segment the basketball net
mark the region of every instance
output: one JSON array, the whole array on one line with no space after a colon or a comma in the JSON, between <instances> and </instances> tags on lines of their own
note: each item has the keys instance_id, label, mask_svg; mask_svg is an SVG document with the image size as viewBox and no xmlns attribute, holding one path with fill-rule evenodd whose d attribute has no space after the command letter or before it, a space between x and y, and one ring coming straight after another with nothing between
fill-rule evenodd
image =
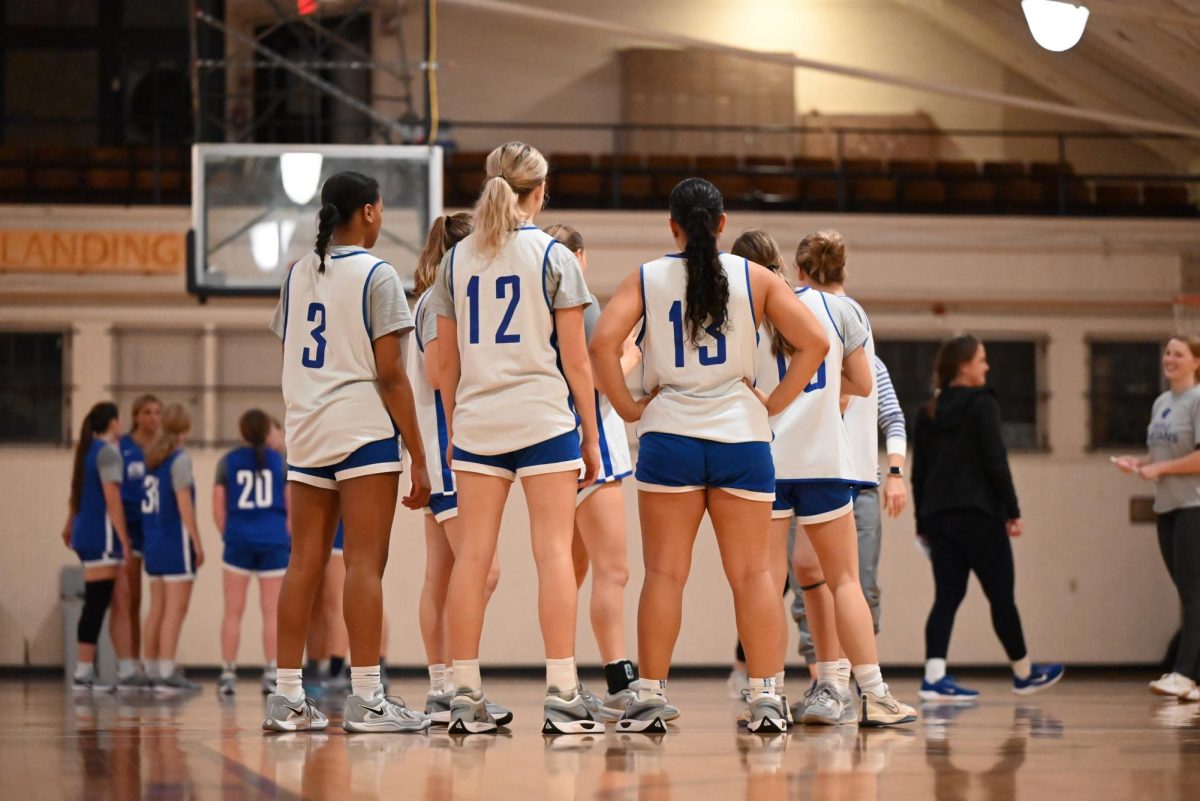
<instances>
[{"instance_id":1,"label":"basketball net","mask_svg":"<svg viewBox=\"0 0 1200 801\"><path fill-rule=\"evenodd\" d=\"M1200 336L1200 294L1179 294L1172 301L1176 334L1191 336Z\"/></svg>"}]
</instances>

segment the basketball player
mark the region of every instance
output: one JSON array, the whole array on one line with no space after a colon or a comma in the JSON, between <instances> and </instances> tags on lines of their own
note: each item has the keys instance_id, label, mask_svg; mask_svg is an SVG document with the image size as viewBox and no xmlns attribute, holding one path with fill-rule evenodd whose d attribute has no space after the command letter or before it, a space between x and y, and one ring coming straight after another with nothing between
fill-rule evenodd
<instances>
[{"instance_id":1,"label":"basketball player","mask_svg":"<svg viewBox=\"0 0 1200 801\"><path fill-rule=\"evenodd\" d=\"M419 620L426 653L430 682L425 708L434 725L447 726L450 721L450 705L455 694L452 670L446 666L449 658L445 610L446 595L456 551L461 548L462 531L459 524L453 472L447 459L447 430L439 389L439 343L437 337L437 317L427 302L439 265L446 252L472 231L472 217L467 211L439 217L432 226L419 258L414 280L414 294L418 296L414 314L416 328L415 347L410 347L408 369L413 379L415 400L426 452L436 468L430 472L432 493L424 517L426 552L425 576L419 603ZM498 552L494 557L485 588L485 606L499 581ZM495 704L489 704L489 712L500 726L512 721L512 712Z\"/></svg>"},{"instance_id":2,"label":"basketball player","mask_svg":"<svg viewBox=\"0 0 1200 801\"><path fill-rule=\"evenodd\" d=\"M636 695L637 672L625 651L623 596L629 573L622 480L632 474L632 464L624 423L605 397L597 393L596 397L601 463L596 483L578 492L573 544L572 548L577 587L582 587L590 565L594 571L591 591L590 620L604 666L607 694L601 700L585 689L583 694L598 719L608 722L616 721ZM574 253L583 272L588 268L583 236L570 225L554 224L545 230ZM620 363L626 376L640 361L640 354L632 340L628 340ZM586 334L590 340L600 315L600 302L593 296L584 316ZM665 720L675 719L679 713L673 707Z\"/></svg>"},{"instance_id":3,"label":"basketball player","mask_svg":"<svg viewBox=\"0 0 1200 801\"><path fill-rule=\"evenodd\" d=\"M72 689L84 693L98 688L94 664L97 644L105 615L111 603L114 622L109 629L118 659L129 660L132 645L128 630L127 591L122 595L115 594L123 557L132 551L126 526L120 493L123 476L121 455L114 445L120 434L117 406L109 401L95 404L85 418L75 450L68 518L62 534L64 544L75 551L82 563L85 586L84 603L77 629L77 658ZM114 624L118 615L127 623L123 627Z\"/></svg>"},{"instance_id":4,"label":"basketball player","mask_svg":"<svg viewBox=\"0 0 1200 801\"><path fill-rule=\"evenodd\" d=\"M803 723L833 725L857 721L865 727L915 722L915 711L892 697L880 671L870 613L859 581L857 536L852 511L855 470L849 437L841 416L842 395L866 397L873 391L873 366L864 347L870 335L856 311L844 300L822 290L844 280L844 246L835 232L819 232L802 239L795 258L802 286L795 293L822 322L832 343L829 354L800 398L771 422L775 437L771 447L776 463L777 497L773 515L777 541L794 514L803 530L797 534L791 562L806 607L817 659L817 682L795 714ZM774 383L770 365L775 362L781 374L789 357L787 341L763 341L760 351L760 385L764 391ZM853 701L848 690L852 671L862 693L858 702Z\"/></svg>"},{"instance_id":5,"label":"basketball player","mask_svg":"<svg viewBox=\"0 0 1200 801\"><path fill-rule=\"evenodd\" d=\"M195 514L195 483L191 457L183 448L191 428L190 414L181 404L171 403L163 410L160 430L145 452L147 474L143 507L145 572L150 576L150 607L146 621L144 637L145 658L152 664L157 664L157 672L151 675L153 690L170 693L199 689L176 666L175 657L183 622L187 612L197 568L203 564L204 556Z\"/></svg>"},{"instance_id":6,"label":"basketball player","mask_svg":"<svg viewBox=\"0 0 1200 801\"><path fill-rule=\"evenodd\" d=\"M746 648L750 674L752 731L783 731L787 727L785 705L774 690L774 677L782 667L778 645L784 615L769 573L767 541L775 479L771 458L768 416L783 410L802 390L830 347L818 323L781 280L759 265L718 251L718 239L726 223L721 193L705 179L688 178L677 185L670 195L670 229L680 252L650 261L623 281L601 317L591 347L601 389L624 420L637 423L641 444L636 474L646 575L638 609L639 698L628 706L617 730L661 732L666 681L681 618L682 594L700 521L707 510L713 522L726 574L733 592L738 629ZM758 320L769 319L797 348L792 364L764 409L750 386L755 379ZM640 321L645 397L635 402L625 384L620 362L626 338Z\"/></svg>"},{"instance_id":7,"label":"basketball player","mask_svg":"<svg viewBox=\"0 0 1200 801\"><path fill-rule=\"evenodd\" d=\"M132 405L132 427L129 433L121 437L118 445L123 461L124 471L121 493L126 525L131 545L131 552L126 555L132 656L118 667L118 690L144 690L150 688L151 682L146 671L139 669L138 664L141 648L141 621L140 617L143 538L141 507L144 499L145 468L144 451L157 434L161 418L161 401L151 393L136 398Z\"/></svg>"},{"instance_id":8,"label":"basketball player","mask_svg":"<svg viewBox=\"0 0 1200 801\"><path fill-rule=\"evenodd\" d=\"M272 327L284 344L283 388L292 511L292 553L279 598L277 693L269 696L265 730L286 731L327 728L328 720L305 695L301 664L313 604L326 568L340 516L345 521L345 617L350 643L352 693L346 700L342 727L348 732L410 732L428 729L428 718L385 696L381 682L382 576L386 561L402 465L396 433L398 429L412 458L412 489L402 502L411 509L426 506L430 485L409 380L404 368L402 336L413 328L399 277L391 265L371 254L382 224L382 202L377 181L357 172L340 172L323 183L315 250L294 264L284 284Z\"/></svg>"},{"instance_id":9,"label":"basketball player","mask_svg":"<svg viewBox=\"0 0 1200 801\"><path fill-rule=\"evenodd\" d=\"M600 461L594 385L588 359L583 315L591 298L574 254L531 223L544 203L547 162L540 152L525 143L511 142L492 150L486 161L487 178L474 212L474 231L446 253L428 302L438 318L439 391L445 412L462 528L468 533L455 557L446 603L456 693L451 705L450 731L464 733L496 732L497 722L486 708L478 663L487 576L492 564L504 505L513 481L520 477L529 510L531 540L539 580L539 614L547 661L543 732L554 734L592 733L602 728L579 693L574 657L577 593L571 553L576 493L595 481ZM576 412L583 430L582 444L576 430ZM579 485L580 466L587 468Z\"/></svg>"},{"instance_id":10,"label":"basketball player","mask_svg":"<svg viewBox=\"0 0 1200 801\"><path fill-rule=\"evenodd\" d=\"M266 445L271 426L270 417L260 409L251 409L241 416L239 428L245 444L225 454L218 462L213 490L213 508L214 522L224 541L223 563L224 613L221 636L223 669L218 682L218 693L229 696L236 692L236 659L247 592L251 576L257 577L263 622L262 636L265 663L261 683L263 693L269 694L275 691L277 605L279 592L290 554L290 538L287 528L286 495L283 457Z\"/></svg>"}]
</instances>

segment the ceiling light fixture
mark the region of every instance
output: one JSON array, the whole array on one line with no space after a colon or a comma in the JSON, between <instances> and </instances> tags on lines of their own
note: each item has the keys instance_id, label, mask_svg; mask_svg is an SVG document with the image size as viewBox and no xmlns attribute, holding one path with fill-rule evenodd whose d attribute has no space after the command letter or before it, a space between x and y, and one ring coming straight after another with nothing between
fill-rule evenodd
<instances>
[{"instance_id":1,"label":"ceiling light fixture","mask_svg":"<svg viewBox=\"0 0 1200 801\"><path fill-rule=\"evenodd\" d=\"M1042 48L1056 52L1068 51L1080 41L1090 13L1086 6L1055 0L1022 0L1021 4L1029 27L1034 39Z\"/></svg>"}]
</instances>

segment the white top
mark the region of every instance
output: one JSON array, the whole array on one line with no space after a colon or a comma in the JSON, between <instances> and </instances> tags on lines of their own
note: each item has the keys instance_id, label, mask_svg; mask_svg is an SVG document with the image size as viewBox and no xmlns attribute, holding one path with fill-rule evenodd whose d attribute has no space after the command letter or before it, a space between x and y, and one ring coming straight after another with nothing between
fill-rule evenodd
<instances>
[{"instance_id":1,"label":"white top","mask_svg":"<svg viewBox=\"0 0 1200 801\"><path fill-rule=\"evenodd\" d=\"M601 462L596 480L597 484L607 483L624 478L632 473L632 460L624 422L617 413L607 397L597 392L596 397L597 420L600 438L599 445ZM584 317L586 335L590 343L601 312L599 301L592 295L592 305L585 310ZM583 435L581 426L579 432L581 440Z\"/></svg>"},{"instance_id":2,"label":"white top","mask_svg":"<svg viewBox=\"0 0 1200 801\"><path fill-rule=\"evenodd\" d=\"M407 371L412 383L418 423L420 429L427 462L432 494L455 494L455 488L452 470L446 460L448 433L440 392L431 386L426 375L425 364L425 351L429 343L437 339L437 317L432 311L428 302L432 288L425 290L416 303L414 314L416 334L408 352Z\"/></svg>"},{"instance_id":3,"label":"white top","mask_svg":"<svg viewBox=\"0 0 1200 801\"><path fill-rule=\"evenodd\" d=\"M314 252L296 261L284 284L273 328L284 342L282 388L286 411L286 442L289 464L301 467L320 467L336 464L366 444L398 435L376 385L377 374L372 344L376 338L395 331L408 332L413 326L400 281L392 266L359 247L333 247L327 256L325 273L318 272L319 258Z\"/></svg>"},{"instance_id":4,"label":"white top","mask_svg":"<svg viewBox=\"0 0 1200 801\"><path fill-rule=\"evenodd\" d=\"M482 259L476 251L477 234L469 235L452 248L443 260L428 301L434 314L456 320L461 373L456 395L453 429L454 445L479 455L498 455L536 444L575 429L578 420L569 403L569 388L560 367L554 310L586 306L592 302L576 258L566 247L535 226L525 225L513 233L494 259Z\"/></svg>"},{"instance_id":5,"label":"white top","mask_svg":"<svg viewBox=\"0 0 1200 801\"><path fill-rule=\"evenodd\" d=\"M645 409L636 430L639 436L652 432L668 433L721 442L771 441L766 409L743 380L754 381L756 372L757 323L752 302L748 260L722 252L720 260L730 288L725 332L709 331L697 347L689 341L686 320L686 267L682 254L668 255L641 266L643 321L638 343L643 353L643 386L647 393L660 388L659 394Z\"/></svg>"},{"instance_id":6,"label":"white top","mask_svg":"<svg viewBox=\"0 0 1200 801\"><path fill-rule=\"evenodd\" d=\"M842 418L849 436L854 479L858 483L869 486L877 486L879 479L879 389L877 381L873 381L871 392L867 397L851 397ZM872 375L876 373L876 352L872 329L865 311L859 303L848 296L836 296L838 300L853 312L866 332L865 348Z\"/></svg>"},{"instance_id":7,"label":"white top","mask_svg":"<svg viewBox=\"0 0 1200 801\"><path fill-rule=\"evenodd\" d=\"M775 436L772 447L777 482L796 481L854 481L856 473L851 454L850 439L840 411L842 364L846 355L863 346L868 336L867 330L849 305L836 296L805 287L795 290L798 297L822 323L830 343L828 354L802 393L783 411L769 420ZM768 394L777 387L790 362L783 354L772 354L770 337L763 335L759 345L759 388Z\"/></svg>"}]
</instances>

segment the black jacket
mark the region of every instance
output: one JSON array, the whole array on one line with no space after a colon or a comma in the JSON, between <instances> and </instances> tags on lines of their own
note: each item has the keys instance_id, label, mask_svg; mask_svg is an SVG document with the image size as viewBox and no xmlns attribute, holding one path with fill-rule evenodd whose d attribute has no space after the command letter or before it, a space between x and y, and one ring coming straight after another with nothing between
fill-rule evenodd
<instances>
[{"instance_id":1,"label":"black jacket","mask_svg":"<svg viewBox=\"0 0 1200 801\"><path fill-rule=\"evenodd\" d=\"M931 515L952 510L975 509L1001 520L1020 518L1020 511L1001 434L1001 422L998 403L991 387L973 388L951 386L942 391L938 398L935 416L931 417L924 406L918 414L915 427L912 480L918 533L926 533L926 522Z\"/></svg>"}]
</instances>

